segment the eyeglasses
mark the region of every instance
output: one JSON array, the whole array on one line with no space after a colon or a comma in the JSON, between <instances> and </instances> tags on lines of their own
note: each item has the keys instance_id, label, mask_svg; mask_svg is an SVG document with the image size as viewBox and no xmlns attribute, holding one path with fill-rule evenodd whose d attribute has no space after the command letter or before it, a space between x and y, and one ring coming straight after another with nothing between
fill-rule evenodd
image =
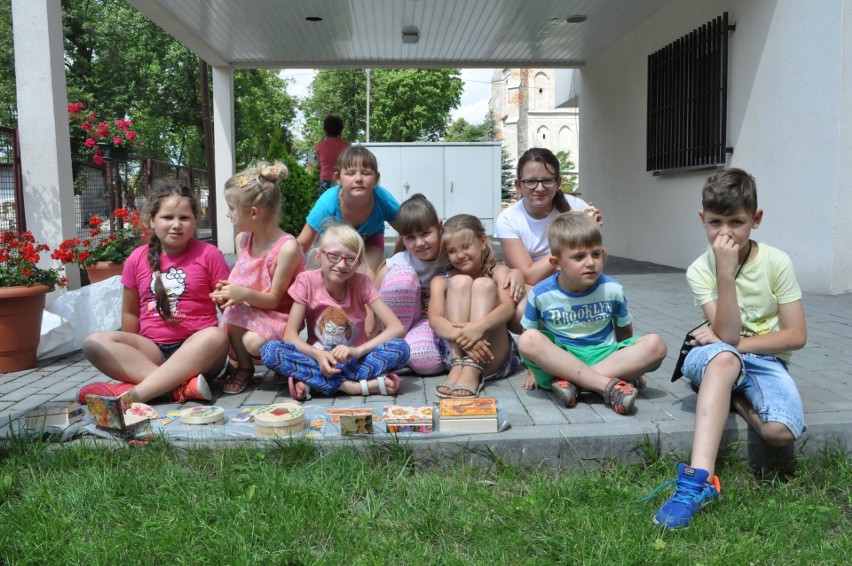
<instances>
[{"instance_id":1,"label":"eyeglasses","mask_svg":"<svg viewBox=\"0 0 852 566\"><path fill-rule=\"evenodd\" d=\"M342 259L347 266L352 266L358 261L358 257L347 256L343 256L336 253L323 250L319 251L324 254L330 262L334 265L338 264Z\"/></svg>"},{"instance_id":2,"label":"eyeglasses","mask_svg":"<svg viewBox=\"0 0 852 566\"><path fill-rule=\"evenodd\" d=\"M546 178L531 178L521 179L520 181L523 187L528 190L535 190L538 186L540 184L547 190L555 188L557 186L558 178L554 177L550 177Z\"/></svg>"}]
</instances>

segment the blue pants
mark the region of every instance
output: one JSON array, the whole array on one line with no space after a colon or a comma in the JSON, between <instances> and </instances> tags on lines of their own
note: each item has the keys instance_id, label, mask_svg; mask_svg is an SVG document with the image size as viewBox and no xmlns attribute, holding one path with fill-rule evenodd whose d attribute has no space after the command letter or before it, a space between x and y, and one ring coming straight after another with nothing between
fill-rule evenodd
<instances>
[{"instance_id":1,"label":"blue pants","mask_svg":"<svg viewBox=\"0 0 852 566\"><path fill-rule=\"evenodd\" d=\"M276 341L266 342L261 348L261 358L264 365L280 374L293 377L328 396L333 395L345 380L369 380L403 367L407 362L410 356L408 343L401 339L393 339L379 346L361 358L336 365L342 372L329 376L323 375L316 360L298 351L293 344Z\"/></svg>"}]
</instances>

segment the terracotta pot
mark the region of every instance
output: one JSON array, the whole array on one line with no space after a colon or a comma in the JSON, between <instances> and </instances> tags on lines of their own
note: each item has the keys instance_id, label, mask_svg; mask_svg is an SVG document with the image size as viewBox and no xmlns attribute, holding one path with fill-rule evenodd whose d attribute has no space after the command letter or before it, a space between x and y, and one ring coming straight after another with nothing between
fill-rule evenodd
<instances>
[{"instance_id":1,"label":"terracotta pot","mask_svg":"<svg viewBox=\"0 0 852 566\"><path fill-rule=\"evenodd\" d=\"M45 285L0 287L0 373L14 372L34 367L36 363L36 353L40 338L42 321L45 304L45 295L53 289Z\"/></svg>"},{"instance_id":2,"label":"terracotta pot","mask_svg":"<svg viewBox=\"0 0 852 566\"><path fill-rule=\"evenodd\" d=\"M96 262L90 266L86 267L86 272L89 279L90 283L96 283L107 279L113 276L117 275L121 276L124 264L125 263L116 263L104 261Z\"/></svg>"}]
</instances>

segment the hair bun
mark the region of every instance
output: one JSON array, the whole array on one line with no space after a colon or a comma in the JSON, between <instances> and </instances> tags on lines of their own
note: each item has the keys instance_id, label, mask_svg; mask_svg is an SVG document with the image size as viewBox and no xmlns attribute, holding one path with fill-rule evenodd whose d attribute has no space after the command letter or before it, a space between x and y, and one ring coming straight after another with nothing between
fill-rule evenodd
<instances>
[{"instance_id":1,"label":"hair bun","mask_svg":"<svg viewBox=\"0 0 852 566\"><path fill-rule=\"evenodd\" d=\"M287 166L279 161L277 161L272 164L268 164L264 163L259 166L258 171L259 176L266 180L276 182L286 180L289 176L289 171Z\"/></svg>"}]
</instances>

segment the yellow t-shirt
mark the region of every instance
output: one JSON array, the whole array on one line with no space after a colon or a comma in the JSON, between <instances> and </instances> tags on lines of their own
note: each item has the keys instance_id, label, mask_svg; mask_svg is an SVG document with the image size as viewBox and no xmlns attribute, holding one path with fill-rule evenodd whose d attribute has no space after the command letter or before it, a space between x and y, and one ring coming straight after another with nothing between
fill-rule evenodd
<instances>
[{"instance_id":1,"label":"yellow t-shirt","mask_svg":"<svg viewBox=\"0 0 852 566\"><path fill-rule=\"evenodd\" d=\"M801 299L802 293L796 279L792 262L786 253L766 244L760 243L755 258L745 264L736 281L736 291L742 325L741 336L751 336L771 333L781 329L778 305L794 302ZM709 302L718 300L715 259L711 248L691 264L686 273L688 283L694 295L696 306L701 306ZM791 352L778 352L776 356L789 363Z\"/></svg>"}]
</instances>

